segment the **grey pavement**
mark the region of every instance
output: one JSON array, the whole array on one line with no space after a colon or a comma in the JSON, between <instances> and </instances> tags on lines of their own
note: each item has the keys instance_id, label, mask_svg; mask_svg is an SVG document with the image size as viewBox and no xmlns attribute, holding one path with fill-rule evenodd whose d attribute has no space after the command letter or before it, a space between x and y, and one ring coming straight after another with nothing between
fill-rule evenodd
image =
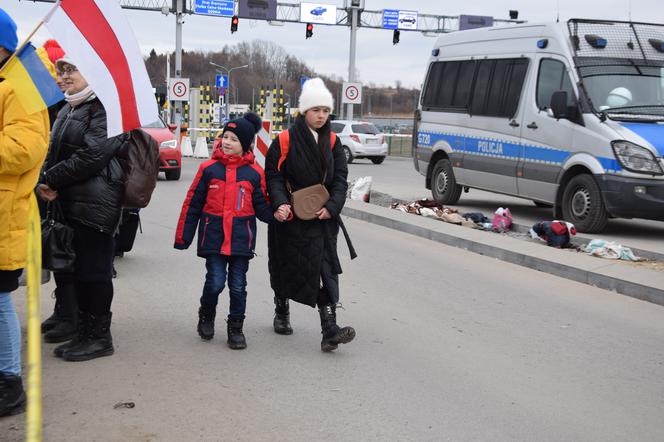
<instances>
[{"instance_id":1,"label":"grey pavement","mask_svg":"<svg viewBox=\"0 0 664 442\"><path fill-rule=\"evenodd\" d=\"M294 304L291 315L295 333L291 336L275 335L271 328L273 307L267 272L265 225L259 228L257 257L252 261L248 277L247 351L234 351L226 348L224 315L228 306L228 295L221 295L215 340L203 343L195 332L197 302L203 284L204 262L193 251L175 251L172 244L179 207L199 161L187 160L181 182L160 181L151 205L141 213L144 233L138 235L134 250L118 260L113 325L116 355L84 363L67 363L51 356L52 344L43 347L45 441L220 441L655 441L664 440L664 346L664 307L355 219L346 221L360 258L350 261L344 242L338 242L342 262L340 323L356 327L357 339L332 354L321 354L319 320L313 308ZM0 440L23 441L24 416L0 419ZM42 291L43 318L52 306L50 282ZM14 296L22 318L25 312L25 290L21 288ZM114 409L115 403L132 401L134 409Z\"/></svg>"},{"instance_id":2,"label":"grey pavement","mask_svg":"<svg viewBox=\"0 0 664 442\"><path fill-rule=\"evenodd\" d=\"M388 194L395 198L409 201L426 198L432 199L431 192L425 188L425 178L415 170L411 158L388 157L382 165L374 165L368 160L357 160L349 166L349 179L365 176L373 176L373 190ZM455 207L462 212L481 212L490 217L499 206L508 206L514 217L514 222L526 226L532 226L535 222L552 219L552 209L538 208L529 200L511 197L478 190L470 189L469 193L463 193L459 202ZM580 238L586 239L599 238L615 241L626 246L664 255L664 222L638 219L611 219L605 231L600 234L579 234Z\"/></svg>"}]
</instances>

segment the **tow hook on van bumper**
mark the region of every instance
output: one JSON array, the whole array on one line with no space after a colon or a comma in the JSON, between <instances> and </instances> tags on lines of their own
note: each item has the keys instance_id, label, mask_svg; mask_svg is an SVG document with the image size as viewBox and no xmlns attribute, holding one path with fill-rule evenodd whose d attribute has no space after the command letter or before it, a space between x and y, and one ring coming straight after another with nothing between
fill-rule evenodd
<instances>
[{"instance_id":1,"label":"tow hook on van bumper","mask_svg":"<svg viewBox=\"0 0 664 442\"><path fill-rule=\"evenodd\" d=\"M596 175L595 177L601 190L607 210L611 216L622 218L639 218L664 221L664 180L640 179L607 175Z\"/></svg>"}]
</instances>

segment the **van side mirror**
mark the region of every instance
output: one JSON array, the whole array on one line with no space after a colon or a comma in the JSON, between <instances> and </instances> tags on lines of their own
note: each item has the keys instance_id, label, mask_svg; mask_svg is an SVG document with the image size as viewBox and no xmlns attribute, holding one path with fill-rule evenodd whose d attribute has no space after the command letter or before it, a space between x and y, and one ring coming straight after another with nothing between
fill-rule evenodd
<instances>
[{"instance_id":1,"label":"van side mirror","mask_svg":"<svg viewBox=\"0 0 664 442\"><path fill-rule=\"evenodd\" d=\"M177 129L177 125L175 124L170 123L168 124L167 125L168 129L172 132L173 132Z\"/></svg>"},{"instance_id":2,"label":"van side mirror","mask_svg":"<svg viewBox=\"0 0 664 442\"><path fill-rule=\"evenodd\" d=\"M567 91L557 91L552 94L550 108L553 114L553 117L559 119L567 117Z\"/></svg>"}]
</instances>

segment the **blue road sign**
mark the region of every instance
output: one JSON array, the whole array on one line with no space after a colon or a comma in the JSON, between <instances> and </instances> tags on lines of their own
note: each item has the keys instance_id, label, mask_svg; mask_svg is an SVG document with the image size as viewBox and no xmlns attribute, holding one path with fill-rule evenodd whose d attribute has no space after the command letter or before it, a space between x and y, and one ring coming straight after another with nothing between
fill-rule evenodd
<instances>
[{"instance_id":1,"label":"blue road sign","mask_svg":"<svg viewBox=\"0 0 664 442\"><path fill-rule=\"evenodd\" d=\"M232 17L234 14L234 0L194 0L194 13L196 14L217 16Z\"/></svg>"},{"instance_id":2,"label":"blue road sign","mask_svg":"<svg viewBox=\"0 0 664 442\"><path fill-rule=\"evenodd\" d=\"M300 89L302 89L304 85L304 83L310 79L310 78L305 76L301 76L300 81Z\"/></svg>"},{"instance_id":3,"label":"blue road sign","mask_svg":"<svg viewBox=\"0 0 664 442\"><path fill-rule=\"evenodd\" d=\"M399 10L385 9L383 12L383 28L388 29L397 29L399 21Z\"/></svg>"},{"instance_id":4,"label":"blue road sign","mask_svg":"<svg viewBox=\"0 0 664 442\"><path fill-rule=\"evenodd\" d=\"M223 75L217 74L215 78L215 86L219 88L228 88L228 75Z\"/></svg>"}]
</instances>

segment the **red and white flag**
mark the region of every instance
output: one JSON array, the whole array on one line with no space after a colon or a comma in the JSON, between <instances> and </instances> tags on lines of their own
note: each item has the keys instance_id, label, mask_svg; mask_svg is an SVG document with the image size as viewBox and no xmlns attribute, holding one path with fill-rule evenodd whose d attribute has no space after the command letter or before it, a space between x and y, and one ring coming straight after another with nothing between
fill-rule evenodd
<instances>
[{"instance_id":1,"label":"red and white flag","mask_svg":"<svg viewBox=\"0 0 664 442\"><path fill-rule=\"evenodd\" d=\"M107 129L109 137L150 124L158 119L157 104L140 49L132 29L124 15L117 0L60 0L44 21L50 32L58 41L67 54L71 58L94 92L103 104L107 114Z\"/></svg>"}]
</instances>

